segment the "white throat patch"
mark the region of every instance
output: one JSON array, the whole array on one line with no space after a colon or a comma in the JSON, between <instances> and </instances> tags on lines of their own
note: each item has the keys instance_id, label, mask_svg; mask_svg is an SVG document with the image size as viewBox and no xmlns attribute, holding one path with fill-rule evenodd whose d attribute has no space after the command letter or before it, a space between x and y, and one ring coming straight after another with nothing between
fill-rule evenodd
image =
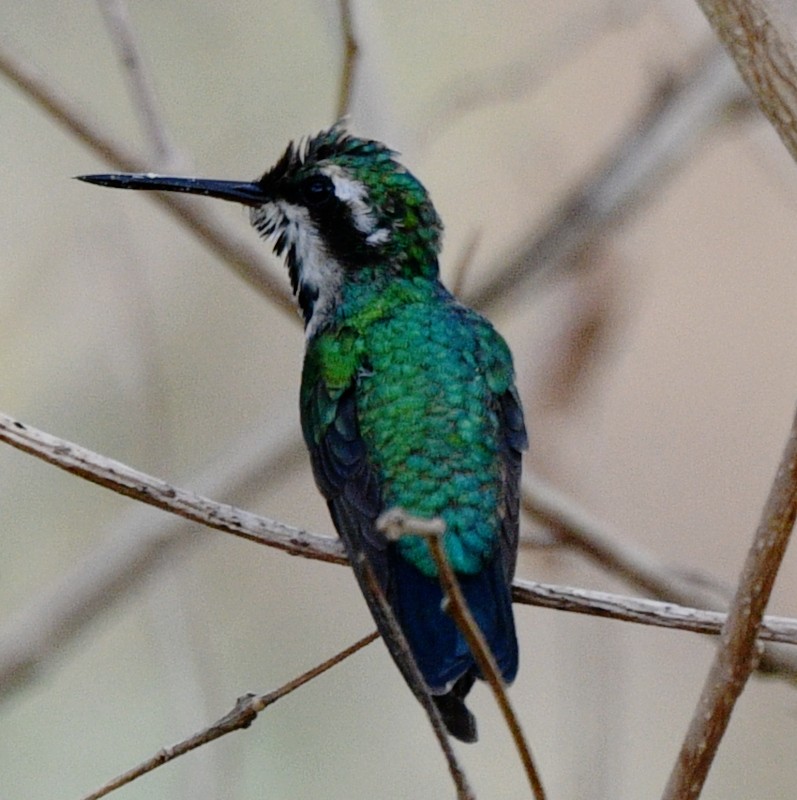
<instances>
[{"instance_id":1,"label":"white throat patch","mask_svg":"<svg viewBox=\"0 0 797 800\"><path fill-rule=\"evenodd\" d=\"M305 208L281 200L250 209L250 219L252 224L262 235L284 236L286 241L286 252L293 249L298 267L298 278L300 289L308 290L317 297L312 307L311 315L306 322L306 335L308 340L333 311L339 300L343 274L341 265L329 255L312 219Z\"/></svg>"}]
</instances>

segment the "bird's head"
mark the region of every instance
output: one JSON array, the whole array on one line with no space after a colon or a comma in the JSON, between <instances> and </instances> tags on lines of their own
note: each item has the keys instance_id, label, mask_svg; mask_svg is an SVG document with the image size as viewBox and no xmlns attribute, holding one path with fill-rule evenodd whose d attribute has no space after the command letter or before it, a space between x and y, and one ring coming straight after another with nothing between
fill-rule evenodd
<instances>
[{"instance_id":1,"label":"bird's head","mask_svg":"<svg viewBox=\"0 0 797 800\"><path fill-rule=\"evenodd\" d=\"M291 143L276 164L253 183L222 181L141 174L81 176L82 180L115 187L183 192L216 197L249 205L252 225L264 236L271 239L276 253L284 256L308 328L318 326L320 313L327 315L336 302L345 283L400 277L437 279L442 224L423 185L394 158L396 154L380 142L353 137L339 124L297 145Z\"/></svg>"}]
</instances>

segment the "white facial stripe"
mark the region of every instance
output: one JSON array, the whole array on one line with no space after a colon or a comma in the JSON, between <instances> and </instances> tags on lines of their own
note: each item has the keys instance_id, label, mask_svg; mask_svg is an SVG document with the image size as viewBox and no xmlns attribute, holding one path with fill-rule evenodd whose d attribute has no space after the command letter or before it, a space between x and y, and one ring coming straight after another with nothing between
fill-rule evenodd
<instances>
[{"instance_id":1,"label":"white facial stripe","mask_svg":"<svg viewBox=\"0 0 797 800\"><path fill-rule=\"evenodd\" d=\"M326 165L320 171L329 177L333 184L336 197L350 208L354 225L361 232L367 235L366 242L370 244L384 243L389 235L387 230L377 228L377 220L368 202L368 192L363 183L354 179L342 168L336 165Z\"/></svg>"}]
</instances>

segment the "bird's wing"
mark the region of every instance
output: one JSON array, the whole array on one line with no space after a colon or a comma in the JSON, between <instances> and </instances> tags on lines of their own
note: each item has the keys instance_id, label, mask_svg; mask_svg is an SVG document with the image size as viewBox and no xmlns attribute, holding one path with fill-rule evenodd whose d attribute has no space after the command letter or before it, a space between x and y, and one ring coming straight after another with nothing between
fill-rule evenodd
<instances>
[{"instance_id":1,"label":"bird's wing","mask_svg":"<svg viewBox=\"0 0 797 800\"><path fill-rule=\"evenodd\" d=\"M499 450L502 472L500 551L507 584L511 584L514 575L518 544L519 526L519 503L522 453L528 448L528 440L521 403L514 382L514 372L511 354L504 340L486 320L478 316L479 335L476 356L492 394L492 401L498 420Z\"/></svg>"},{"instance_id":2,"label":"bird's wing","mask_svg":"<svg viewBox=\"0 0 797 800\"><path fill-rule=\"evenodd\" d=\"M352 559L356 552L366 557L374 570L381 585L385 585L384 558L386 543L384 536L376 531L375 522L384 508L377 474L368 459L365 444L360 434L357 420L354 382L340 393L330 390L321 379L308 389L308 404L304 404L303 415L305 428L310 427L315 433L306 437L316 484L329 505L335 525ZM308 426L307 413L313 415L315 421Z\"/></svg>"},{"instance_id":3,"label":"bird's wing","mask_svg":"<svg viewBox=\"0 0 797 800\"><path fill-rule=\"evenodd\" d=\"M349 555L355 575L384 641L414 694L426 705L426 691L406 641L411 638L425 681L437 691L471 669L472 656L450 618L441 609L442 593L437 579L424 576L407 564L376 530L376 520L384 508L380 480L359 429L356 397L357 381L364 368L354 346L339 338L310 342L305 360L301 399L303 429L317 485L328 502L333 521ZM497 418L502 479L499 543L499 558L475 576L460 576L468 602L487 636L507 681L513 680L517 667L517 652L509 587L514 571L518 537L518 507L521 451L527 446L521 406L513 383L511 356L502 339L487 322L478 318L484 329L479 333L476 357L489 385L489 401ZM374 591L374 580L393 608L387 610ZM405 630L397 633L388 619L393 613ZM432 632L425 631L424 619Z\"/></svg>"},{"instance_id":4,"label":"bird's wing","mask_svg":"<svg viewBox=\"0 0 797 800\"><path fill-rule=\"evenodd\" d=\"M385 580L384 555L387 541L375 529L375 522L382 510L382 499L378 476L370 461L358 425L355 393L357 377L362 368L353 337L326 335L308 343L302 379L301 404L303 434L308 448L317 486L329 504L335 525L351 556L357 551L367 558L383 587Z\"/></svg>"},{"instance_id":5,"label":"bird's wing","mask_svg":"<svg viewBox=\"0 0 797 800\"><path fill-rule=\"evenodd\" d=\"M327 501L334 524L346 548L354 572L381 636L411 689L425 707L430 701L421 676L400 630L396 631L395 621L386 603L378 598L374 585L376 581L384 600L389 590L388 545L383 535L376 530L376 521L384 507L377 473L370 463L358 426L355 395L357 378L361 365L357 358L342 358L330 368L329 353L324 354L318 347L347 352L348 344L339 349L329 343L310 342L306 353L301 396L302 424L316 482Z\"/></svg>"},{"instance_id":6,"label":"bird's wing","mask_svg":"<svg viewBox=\"0 0 797 800\"><path fill-rule=\"evenodd\" d=\"M501 536L500 541L501 555L507 583L511 584L514 574L517 555L519 531L519 507L522 452L529 446L522 409L515 387L511 387L497 398L498 411L500 423L500 453L503 471Z\"/></svg>"}]
</instances>

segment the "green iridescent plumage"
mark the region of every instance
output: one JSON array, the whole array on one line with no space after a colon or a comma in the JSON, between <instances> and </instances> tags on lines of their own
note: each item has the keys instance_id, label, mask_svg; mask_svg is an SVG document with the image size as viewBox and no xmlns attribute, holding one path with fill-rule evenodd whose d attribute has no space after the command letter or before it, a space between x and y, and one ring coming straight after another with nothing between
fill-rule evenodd
<instances>
[{"instance_id":1,"label":"green iridescent plumage","mask_svg":"<svg viewBox=\"0 0 797 800\"><path fill-rule=\"evenodd\" d=\"M424 187L382 143L353 137L337 125L297 147L291 144L277 164L254 183L145 175L83 176L91 182L124 188L188 192L240 202L250 207L251 222L284 257L305 323L307 342L300 399L302 426L315 477L376 622L400 670L418 696L426 695L410 667L415 663L451 734L467 742L476 740L475 721L463 702L479 673L466 642L442 606L442 593L427 543L414 535L389 543L375 526L380 513L397 506L419 517L442 517L446 524L445 548L468 604L507 683L515 678L519 658L510 599L517 550L520 466L526 435L520 403L515 389L511 356L504 341L486 320L457 302L438 281L438 257L442 225ZM390 624L374 590L374 579L387 600L413 658Z\"/></svg>"},{"instance_id":2,"label":"green iridescent plumage","mask_svg":"<svg viewBox=\"0 0 797 800\"><path fill-rule=\"evenodd\" d=\"M369 596L367 581L357 565L364 558L378 578L451 732L467 741L475 740L475 723L462 701L478 672L464 640L441 608L437 569L425 540L410 535L390 545L375 531L375 520L382 511L396 506L421 517L442 517L446 524L445 551L461 581L467 600L508 682L517 670L517 653L510 594L517 544L520 454L527 444L509 349L487 320L458 303L439 282L437 257L442 226L423 186L380 145L353 139L335 130L318 145L311 142L301 168L347 180L334 186L337 201L308 211L324 235L336 299L320 319L316 302L304 307L309 332L301 390L302 425L319 487L328 500L333 519L349 551L364 593ZM351 247L351 237L339 235L346 227L360 230L360 246ZM297 272L299 298L312 280ZM301 244L288 251L289 265ZM380 627L378 608L368 599ZM317 286L308 295L318 300Z\"/></svg>"},{"instance_id":3,"label":"green iridescent plumage","mask_svg":"<svg viewBox=\"0 0 797 800\"><path fill-rule=\"evenodd\" d=\"M476 573L496 549L500 518L502 467L499 440L500 426L496 398L511 390L512 373L511 358L506 345L485 320L457 303L432 283L401 287L399 278L359 313L347 316L344 323L325 332L309 343L303 380L302 409L306 437L318 441L335 417L336 392L356 384L359 428L382 483L385 507L399 506L420 517L442 516L446 523L445 549L455 571ZM421 538L410 536L399 541L397 550L425 575L436 576L436 569L427 545ZM319 404L318 382L328 387Z\"/></svg>"}]
</instances>

